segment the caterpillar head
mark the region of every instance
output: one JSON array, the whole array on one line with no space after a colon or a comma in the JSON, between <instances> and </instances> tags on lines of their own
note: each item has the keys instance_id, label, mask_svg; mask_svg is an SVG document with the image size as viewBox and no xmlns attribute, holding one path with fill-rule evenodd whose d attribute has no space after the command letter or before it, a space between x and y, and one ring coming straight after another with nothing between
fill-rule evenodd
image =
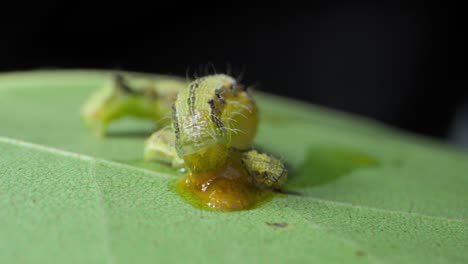
<instances>
[{"instance_id":1,"label":"caterpillar head","mask_svg":"<svg viewBox=\"0 0 468 264\"><path fill-rule=\"evenodd\" d=\"M183 158L192 171L212 170L225 163L230 142L230 135L223 120L223 110L227 100L235 94L241 88L232 77L220 74L200 78L192 82L187 89L181 92L178 96L173 108L173 124L176 135L176 147L179 156Z\"/></svg>"},{"instance_id":2,"label":"caterpillar head","mask_svg":"<svg viewBox=\"0 0 468 264\"><path fill-rule=\"evenodd\" d=\"M267 154L259 152L255 150L251 150L243 153L242 156L242 163L248 172L251 177L253 183L257 186L264 189L279 189L283 186L286 181L288 176L288 172L286 167L283 162Z\"/></svg>"}]
</instances>

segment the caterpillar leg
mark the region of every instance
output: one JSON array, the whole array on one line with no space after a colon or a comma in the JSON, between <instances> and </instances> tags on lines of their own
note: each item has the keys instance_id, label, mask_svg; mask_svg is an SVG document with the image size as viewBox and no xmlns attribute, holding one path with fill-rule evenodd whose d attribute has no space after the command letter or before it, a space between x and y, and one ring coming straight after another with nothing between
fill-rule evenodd
<instances>
[{"instance_id":1,"label":"caterpillar leg","mask_svg":"<svg viewBox=\"0 0 468 264\"><path fill-rule=\"evenodd\" d=\"M267 154L258 152L257 150L251 150L242 153L242 163L244 167L252 178L253 184L260 188L267 189L281 189L285 183L288 177L288 172L283 162L276 158Z\"/></svg>"},{"instance_id":2,"label":"caterpillar leg","mask_svg":"<svg viewBox=\"0 0 468 264\"><path fill-rule=\"evenodd\" d=\"M144 161L153 161L162 163L169 164L173 167L178 168L184 167L184 162L178 155L175 148L175 135L173 129L169 127L167 127L154 133L146 140L144 150Z\"/></svg>"}]
</instances>

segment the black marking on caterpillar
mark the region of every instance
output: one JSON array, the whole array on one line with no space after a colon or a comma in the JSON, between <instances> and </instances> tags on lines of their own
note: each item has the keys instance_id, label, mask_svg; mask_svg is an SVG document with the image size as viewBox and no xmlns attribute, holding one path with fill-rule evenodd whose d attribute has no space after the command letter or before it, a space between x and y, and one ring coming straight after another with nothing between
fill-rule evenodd
<instances>
[{"instance_id":1,"label":"black marking on caterpillar","mask_svg":"<svg viewBox=\"0 0 468 264\"><path fill-rule=\"evenodd\" d=\"M195 96L196 90L199 86L199 82L194 82L190 87L190 95L187 100L188 108L189 106L190 115L195 115L194 109L195 107Z\"/></svg>"},{"instance_id":2,"label":"black marking on caterpillar","mask_svg":"<svg viewBox=\"0 0 468 264\"><path fill-rule=\"evenodd\" d=\"M177 111L174 103L172 106L172 115L173 123L175 134L176 140L178 140L180 135L179 126L177 118Z\"/></svg>"},{"instance_id":3,"label":"black marking on caterpillar","mask_svg":"<svg viewBox=\"0 0 468 264\"><path fill-rule=\"evenodd\" d=\"M226 102L224 98L221 94L223 91L222 87L221 89L216 89L215 91L215 95L217 99L219 99L222 104L225 104Z\"/></svg>"},{"instance_id":4,"label":"black marking on caterpillar","mask_svg":"<svg viewBox=\"0 0 468 264\"><path fill-rule=\"evenodd\" d=\"M136 91L131 89L131 88L126 82L122 74L116 74L114 77L115 85L116 83L116 88L125 93L130 94L138 94Z\"/></svg>"},{"instance_id":5,"label":"black marking on caterpillar","mask_svg":"<svg viewBox=\"0 0 468 264\"><path fill-rule=\"evenodd\" d=\"M217 108L213 99L210 99L208 102L209 106L210 104L211 118L213 123L220 129L224 130L224 125L223 121L219 118L220 112L218 108Z\"/></svg>"}]
</instances>

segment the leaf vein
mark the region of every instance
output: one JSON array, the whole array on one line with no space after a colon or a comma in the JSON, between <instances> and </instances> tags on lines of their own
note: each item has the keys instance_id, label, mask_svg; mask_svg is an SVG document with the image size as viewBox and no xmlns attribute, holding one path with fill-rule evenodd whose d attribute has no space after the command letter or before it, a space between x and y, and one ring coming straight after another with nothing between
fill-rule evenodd
<instances>
[{"instance_id":1,"label":"leaf vein","mask_svg":"<svg viewBox=\"0 0 468 264\"><path fill-rule=\"evenodd\" d=\"M97 165L95 161L93 161L90 166L91 172L90 170L90 175L94 183L96 191L96 201L102 213L103 232L104 242L105 243L104 248L107 258L107 263L112 264L116 263L115 258L112 253L111 244L111 234L109 228L109 218L104 201L104 196L100 185L97 178L96 169L96 165Z\"/></svg>"},{"instance_id":2,"label":"leaf vein","mask_svg":"<svg viewBox=\"0 0 468 264\"><path fill-rule=\"evenodd\" d=\"M451 218L429 215L419 213L402 211L399 210L383 209L369 206L357 205L349 203L330 200L307 196L308 199L314 200L319 202L333 205L339 207L349 207L357 209L367 210L374 211L382 213L394 214L399 215L404 215L416 217L427 218L435 220L450 222L466 223L467 219L463 219Z\"/></svg>"}]
</instances>

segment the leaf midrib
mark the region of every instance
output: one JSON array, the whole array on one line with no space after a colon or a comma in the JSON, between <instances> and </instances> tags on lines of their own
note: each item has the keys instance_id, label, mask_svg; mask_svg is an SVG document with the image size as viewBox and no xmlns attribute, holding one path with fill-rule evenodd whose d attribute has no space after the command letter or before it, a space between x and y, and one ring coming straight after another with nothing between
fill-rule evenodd
<instances>
[{"instance_id":1,"label":"leaf midrib","mask_svg":"<svg viewBox=\"0 0 468 264\"><path fill-rule=\"evenodd\" d=\"M115 258L112 252L111 241L111 234L109 224L109 215L104 204L104 198L103 194L102 189L97 179L96 174L96 167L97 163L96 160L90 157L91 164L90 169L90 174L92 178L95 185L96 191L96 202L103 215L102 223L103 227L103 232L102 236L104 237L104 249L106 253L107 263L115 263Z\"/></svg>"},{"instance_id":2,"label":"leaf midrib","mask_svg":"<svg viewBox=\"0 0 468 264\"><path fill-rule=\"evenodd\" d=\"M163 173L145 169L109 160L96 158L88 155L80 154L46 146L6 137L0 136L0 143L4 143L36 150L50 153L56 155L68 157L79 160L89 161L93 163L93 168L99 162L113 166L140 172L147 176L155 177L171 178L173 179L178 177L171 174ZM403 211L399 210L383 209L374 207L358 205L330 200L307 196L302 196L302 198L319 202L336 207L345 207L357 209L366 210L382 213L401 215L431 219L440 221L451 222L466 223L467 219L450 218ZM100 187L95 177L95 173L93 172L94 181L98 190L100 191Z\"/></svg>"},{"instance_id":3,"label":"leaf midrib","mask_svg":"<svg viewBox=\"0 0 468 264\"><path fill-rule=\"evenodd\" d=\"M148 170L133 166L105 159L102 159L90 156L84 154L80 154L46 146L38 144L27 142L22 140L14 139L7 137L0 136L0 143L4 143L28 148L40 151L51 153L57 155L74 158L80 160L100 162L114 166L129 169L136 171L142 172L147 175L168 178L175 178L176 176L169 174Z\"/></svg>"}]
</instances>

